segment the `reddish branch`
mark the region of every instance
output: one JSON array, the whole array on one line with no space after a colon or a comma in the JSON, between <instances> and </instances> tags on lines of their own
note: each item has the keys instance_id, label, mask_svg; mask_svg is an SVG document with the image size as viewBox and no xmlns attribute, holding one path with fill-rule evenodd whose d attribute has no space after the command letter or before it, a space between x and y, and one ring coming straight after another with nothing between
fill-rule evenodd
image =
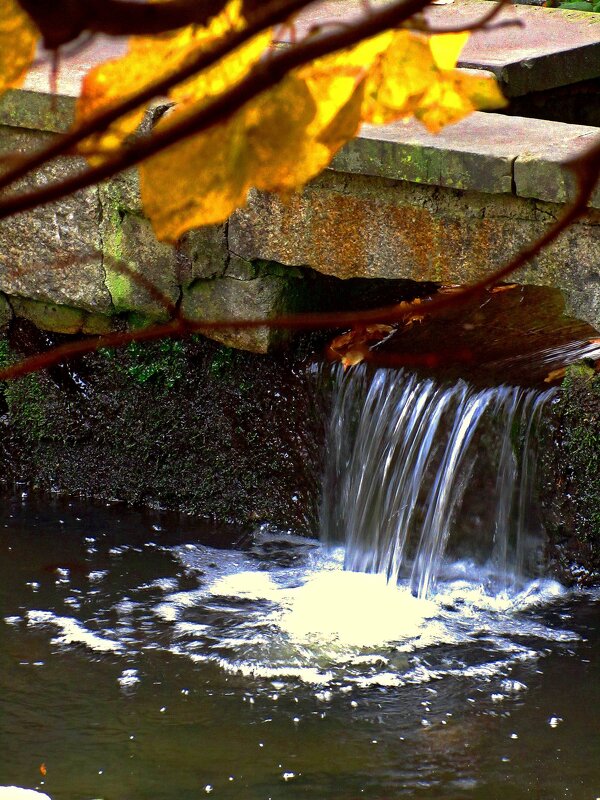
<instances>
[{"instance_id":1,"label":"reddish branch","mask_svg":"<svg viewBox=\"0 0 600 800\"><path fill-rule=\"evenodd\" d=\"M84 32L99 33L117 36L142 35L155 35L193 24L204 25L223 10L229 0L171 0L159 3L128 2L123 0L38 0L19 0L20 4L35 22L42 35L45 47L55 49L76 39ZM260 4L270 13L282 4L280 0L268 0ZM250 20L256 10L256 3L245 1L243 8ZM305 6L312 0L305 0Z\"/></svg>"}]
</instances>

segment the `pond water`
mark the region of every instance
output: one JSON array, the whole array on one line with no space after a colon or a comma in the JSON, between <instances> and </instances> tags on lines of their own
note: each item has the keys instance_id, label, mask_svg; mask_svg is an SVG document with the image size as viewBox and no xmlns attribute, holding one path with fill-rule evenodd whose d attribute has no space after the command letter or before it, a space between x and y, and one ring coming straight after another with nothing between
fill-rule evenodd
<instances>
[{"instance_id":1,"label":"pond water","mask_svg":"<svg viewBox=\"0 0 600 800\"><path fill-rule=\"evenodd\" d=\"M378 576L343 571L343 549L323 550L319 544L263 527L253 532L218 529L163 515L25 496L3 503L0 527L0 784L37 788L57 800L195 800L207 796L253 800L293 798L486 798L594 799L600 796L600 596L564 588L543 577L523 583L518 591L487 593L485 569L465 560L449 562L433 596L419 600L402 580L392 588Z\"/></svg>"}]
</instances>

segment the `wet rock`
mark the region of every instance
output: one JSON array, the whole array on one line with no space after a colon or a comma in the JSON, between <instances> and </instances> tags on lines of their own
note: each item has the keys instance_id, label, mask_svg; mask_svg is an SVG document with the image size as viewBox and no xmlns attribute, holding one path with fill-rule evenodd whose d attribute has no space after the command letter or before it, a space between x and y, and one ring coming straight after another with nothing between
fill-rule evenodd
<instances>
[{"instance_id":1,"label":"wet rock","mask_svg":"<svg viewBox=\"0 0 600 800\"><path fill-rule=\"evenodd\" d=\"M583 364L570 367L561 388L561 396L555 404L546 431L542 462L542 497L546 527L550 536L549 555L554 569L562 580L584 584L597 583L600 577L600 375L590 366Z\"/></svg>"},{"instance_id":2,"label":"wet rock","mask_svg":"<svg viewBox=\"0 0 600 800\"><path fill-rule=\"evenodd\" d=\"M298 300L302 290L303 279L299 271L275 265L264 264L256 265L238 258L231 264L229 272L223 277L207 280L198 280L183 292L182 311L185 316L196 321L251 319L265 319L292 311L298 307ZM221 331L207 331L208 336L228 346L259 353L266 353L288 341L290 333L269 328L239 329L232 328Z\"/></svg>"}]
</instances>

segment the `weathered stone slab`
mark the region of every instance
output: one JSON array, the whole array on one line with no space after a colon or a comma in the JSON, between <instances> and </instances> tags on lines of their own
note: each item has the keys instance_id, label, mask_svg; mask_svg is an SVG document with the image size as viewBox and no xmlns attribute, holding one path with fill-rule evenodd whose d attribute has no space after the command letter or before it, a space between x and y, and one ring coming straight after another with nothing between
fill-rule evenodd
<instances>
[{"instance_id":1,"label":"weathered stone slab","mask_svg":"<svg viewBox=\"0 0 600 800\"><path fill-rule=\"evenodd\" d=\"M518 5L504 9L498 19L516 18L520 26L475 31L460 56L459 66L489 70L498 77L507 96L517 96L600 77L600 19L594 13ZM463 0L450 6L432 6L427 11L428 18L438 27L451 26L477 19L489 11L489 4L484 0Z\"/></svg>"},{"instance_id":2,"label":"weathered stone slab","mask_svg":"<svg viewBox=\"0 0 600 800\"><path fill-rule=\"evenodd\" d=\"M513 18L519 21L519 26L475 31L461 54L459 66L492 71L500 80L507 96L516 96L600 77L600 20L597 14L536 7L529 5L508 6L501 12L499 19ZM364 12L364 5L358 0L331 0L307 9L299 15L295 24L297 37L328 23L352 20ZM430 6L425 12L432 25L438 28L472 24L490 11L488 0L459 0L450 5ZM290 30L282 29L280 40L289 42Z\"/></svg>"},{"instance_id":3,"label":"weathered stone slab","mask_svg":"<svg viewBox=\"0 0 600 800\"><path fill-rule=\"evenodd\" d=\"M477 192L458 192L412 183L328 172L285 205L270 195L254 193L247 207L234 213L229 226L229 247L246 260L264 258L286 264L311 266L323 273L343 277L399 278L446 283L465 283L480 279L538 237L561 211L559 206L505 194L493 195ZM571 308L596 327L600 327L600 213L591 209L581 222L571 227L556 243L539 254L533 262L514 277L519 282L553 286L564 291Z\"/></svg>"},{"instance_id":4,"label":"weathered stone slab","mask_svg":"<svg viewBox=\"0 0 600 800\"><path fill-rule=\"evenodd\" d=\"M75 101L79 94L84 76L95 65L124 53L126 49L125 39L119 38L111 39L99 36L82 48L77 48L72 54L61 54L55 94L51 90L51 65L49 59L40 59L29 71L22 88L8 91L0 98L0 124L53 132L64 132L70 127L74 119Z\"/></svg>"},{"instance_id":5,"label":"weathered stone slab","mask_svg":"<svg viewBox=\"0 0 600 800\"><path fill-rule=\"evenodd\" d=\"M539 149L531 142L530 147L520 154L514 164L514 178L516 194L522 196L553 202L563 203L572 201L577 191L576 175L565 166L565 162L577 157L600 140L600 129L589 128L587 133L568 133L567 128L579 127L584 130L583 126L567 126L560 123L550 123L558 127L556 132L560 134L561 128L565 130L565 137L556 139L551 142L539 140ZM600 208L600 184L598 184L589 204L595 208Z\"/></svg>"},{"instance_id":6,"label":"weathered stone slab","mask_svg":"<svg viewBox=\"0 0 600 800\"><path fill-rule=\"evenodd\" d=\"M510 193L516 189L517 194L554 202L565 202L574 196L575 184L572 173L560 163L581 154L600 136L599 129L548 121L476 112L456 124L448 126L434 136L415 120L383 126L364 125L358 137L347 144L334 158L331 168L340 172L373 176L489 193ZM600 186L589 204L600 209Z\"/></svg>"},{"instance_id":7,"label":"weathered stone slab","mask_svg":"<svg viewBox=\"0 0 600 800\"><path fill-rule=\"evenodd\" d=\"M178 246L178 251L181 257L180 270L180 282L186 286L196 279L217 277L224 274L229 260L229 254L227 248L227 224L211 225L190 231L183 236Z\"/></svg>"},{"instance_id":8,"label":"weathered stone slab","mask_svg":"<svg viewBox=\"0 0 600 800\"><path fill-rule=\"evenodd\" d=\"M31 321L39 329L58 333L73 334L105 334L113 331L113 318L108 316L86 312L80 309L32 300L25 298L14 297L9 300L15 315Z\"/></svg>"},{"instance_id":9,"label":"weathered stone slab","mask_svg":"<svg viewBox=\"0 0 600 800\"><path fill-rule=\"evenodd\" d=\"M111 313L111 297L105 285L100 226L101 209L96 186L78 192L55 203L0 221L0 290L8 294L103 313ZM48 141L48 134L4 127L0 131L0 153L27 153ZM65 158L56 161L20 183L16 190L30 189L64 178L83 166L83 159Z\"/></svg>"},{"instance_id":10,"label":"weathered stone slab","mask_svg":"<svg viewBox=\"0 0 600 800\"><path fill-rule=\"evenodd\" d=\"M293 310L300 280L295 271L279 267L279 274L269 274L268 270L258 267L258 276L250 279L242 279L227 276L208 280L198 280L184 291L181 309L185 317L198 321L249 319L266 319ZM290 336L287 332L274 330L266 327L248 330L231 328L223 331L208 331L207 336L230 346L258 353L266 353L282 344Z\"/></svg>"},{"instance_id":11,"label":"weathered stone slab","mask_svg":"<svg viewBox=\"0 0 600 800\"><path fill-rule=\"evenodd\" d=\"M163 320L169 318L168 305L177 301L179 297L178 263L175 248L157 241L149 221L142 216L137 175L136 171L130 171L98 186L102 212L100 224L105 282L116 312L133 311L149 317Z\"/></svg>"}]
</instances>

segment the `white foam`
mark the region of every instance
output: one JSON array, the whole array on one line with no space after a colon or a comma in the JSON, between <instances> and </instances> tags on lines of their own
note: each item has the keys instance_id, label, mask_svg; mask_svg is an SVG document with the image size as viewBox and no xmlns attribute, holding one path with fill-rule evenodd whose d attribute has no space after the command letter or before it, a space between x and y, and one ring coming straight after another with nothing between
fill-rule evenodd
<instances>
[{"instance_id":1,"label":"white foam","mask_svg":"<svg viewBox=\"0 0 600 800\"><path fill-rule=\"evenodd\" d=\"M33 626L44 625L52 625L58 628L61 632L52 642L63 644L81 644L95 651L102 652L121 652L125 646L116 640L105 638L90 631L81 623L73 618L57 616L50 612L37 610L32 610L27 613L28 624Z\"/></svg>"}]
</instances>

